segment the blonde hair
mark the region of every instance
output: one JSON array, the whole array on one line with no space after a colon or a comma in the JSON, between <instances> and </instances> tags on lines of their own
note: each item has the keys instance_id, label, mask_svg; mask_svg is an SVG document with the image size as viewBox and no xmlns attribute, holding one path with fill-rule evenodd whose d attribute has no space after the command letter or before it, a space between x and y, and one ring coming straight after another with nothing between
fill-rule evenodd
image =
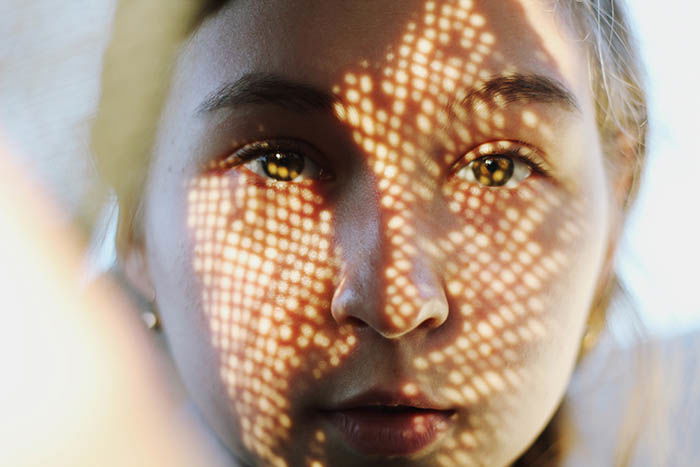
<instances>
[{"instance_id":1,"label":"blonde hair","mask_svg":"<svg viewBox=\"0 0 700 467\"><path fill-rule=\"evenodd\" d=\"M623 207L627 209L636 196L645 160L648 125L648 112L643 69L638 53L636 41L631 31L629 18L623 0L558 0L557 5L566 4L564 11L587 50L590 80L595 98L597 123L605 151L613 163L633 164L628 169L633 178Z\"/></svg>"}]
</instances>

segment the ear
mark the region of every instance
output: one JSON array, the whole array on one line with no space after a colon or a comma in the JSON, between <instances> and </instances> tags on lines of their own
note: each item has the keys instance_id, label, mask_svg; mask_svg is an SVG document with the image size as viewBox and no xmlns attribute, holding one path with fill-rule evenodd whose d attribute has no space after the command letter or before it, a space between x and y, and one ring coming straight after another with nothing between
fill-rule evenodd
<instances>
[{"instance_id":1,"label":"ear","mask_svg":"<svg viewBox=\"0 0 700 467\"><path fill-rule=\"evenodd\" d=\"M142 242L130 242L119 256L123 271L127 281L130 286L141 295L144 300L152 303L155 299L155 290L151 279L145 248Z\"/></svg>"},{"instance_id":2,"label":"ear","mask_svg":"<svg viewBox=\"0 0 700 467\"><path fill-rule=\"evenodd\" d=\"M612 161L610 169L610 178L613 196L617 213L615 214L623 221L630 203L634 198L636 194L641 174L641 160L639 142L633 135L620 131L614 139L611 147L609 151L609 156Z\"/></svg>"},{"instance_id":3,"label":"ear","mask_svg":"<svg viewBox=\"0 0 700 467\"><path fill-rule=\"evenodd\" d=\"M635 197L640 174L639 148L637 139L622 131L617 134L607 152L610 161L608 174L611 200L609 237L606 255L607 260L602 276L606 278L612 277L613 260L623 229L630 203Z\"/></svg>"},{"instance_id":4,"label":"ear","mask_svg":"<svg viewBox=\"0 0 700 467\"><path fill-rule=\"evenodd\" d=\"M604 259L595 289L594 298L587 322L587 331L584 337L580 353L580 357L586 354L595 344L604 326L607 309L617 283L615 272L615 257L622 233L629 203L634 197L637 187L640 166L637 141L627 134L619 133L612 143L607 152L610 161L608 177L609 182L611 203L608 238L604 255Z\"/></svg>"}]
</instances>

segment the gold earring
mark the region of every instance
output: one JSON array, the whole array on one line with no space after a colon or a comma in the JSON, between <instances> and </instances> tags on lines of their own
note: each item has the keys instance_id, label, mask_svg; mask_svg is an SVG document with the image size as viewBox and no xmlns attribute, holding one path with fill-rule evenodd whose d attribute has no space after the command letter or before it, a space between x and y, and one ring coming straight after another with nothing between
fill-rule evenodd
<instances>
[{"instance_id":1,"label":"gold earring","mask_svg":"<svg viewBox=\"0 0 700 467\"><path fill-rule=\"evenodd\" d=\"M580 345L578 357L579 361L593 349L597 343L605 327L607 311L610 306L615 293L620 289L620 285L616 276L612 275L603 285L598 293L597 293L590 311L583 336Z\"/></svg>"},{"instance_id":2,"label":"gold earring","mask_svg":"<svg viewBox=\"0 0 700 467\"><path fill-rule=\"evenodd\" d=\"M579 356L582 357L586 355L590 352L597 342L600 334L600 329L594 329L589 325L587 325L580 345Z\"/></svg>"}]
</instances>

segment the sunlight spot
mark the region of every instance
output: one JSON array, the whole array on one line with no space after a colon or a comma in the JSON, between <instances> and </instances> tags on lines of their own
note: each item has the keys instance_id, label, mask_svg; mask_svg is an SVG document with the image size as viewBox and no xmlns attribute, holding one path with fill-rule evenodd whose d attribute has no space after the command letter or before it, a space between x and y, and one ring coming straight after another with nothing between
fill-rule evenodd
<instances>
[{"instance_id":1,"label":"sunlight spot","mask_svg":"<svg viewBox=\"0 0 700 467\"><path fill-rule=\"evenodd\" d=\"M431 352L429 355L429 359L434 363L438 364L443 362L444 361L444 357L443 353L439 352Z\"/></svg>"},{"instance_id":2,"label":"sunlight spot","mask_svg":"<svg viewBox=\"0 0 700 467\"><path fill-rule=\"evenodd\" d=\"M490 242L490 240L487 236L482 234L477 234L474 240L477 246L484 248L488 246Z\"/></svg>"},{"instance_id":3,"label":"sunlight spot","mask_svg":"<svg viewBox=\"0 0 700 467\"><path fill-rule=\"evenodd\" d=\"M473 434L469 432L463 432L460 437L460 441L465 447L472 448L476 447L478 444L477 440Z\"/></svg>"},{"instance_id":4,"label":"sunlight spot","mask_svg":"<svg viewBox=\"0 0 700 467\"><path fill-rule=\"evenodd\" d=\"M487 343L483 343L479 345L478 349L480 354L485 357L490 355L492 351L492 347L488 344Z\"/></svg>"},{"instance_id":5,"label":"sunlight spot","mask_svg":"<svg viewBox=\"0 0 700 467\"><path fill-rule=\"evenodd\" d=\"M461 282L462 281L450 281L448 284L448 289L449 293L453 295L457 295L461 293L463 286Z\"/></svg>"},{"instance_id":6,"label":"sunlight spot","mask_svg":"<svg viewBox=\"0 0 700 467\"><path fill-rule=\"evenodd\" d=\"M482 337L487 339L493 337L494 334L492 329L491 326L484 322L480 322L477 326L477 331Z\"/></svg>"},{"instance_id":7,"label":"sunlight spot","mask_svg":"<svg viewBox=\"0 0 700 467\"><path fill-rule=\"evenodd\" d=\"M476 391L469 385L465 385L462 389L462 394L465 399L472 404L475 403L479 400L479 397Z\"/></svg>"},{"instance_id":8,"label":"sunlight spot","mask_svg":"<svg viewBox=\"0 0 700 467\"><path fill-rule=\"evenodd\" d=\"M449 382L455 385L459 385L463 384L464 380L464 376L459 372L455 370L454 370L449 374L448 378Z\"/></svg>"},{"instance_id":9,"label":"sunlight spot","mask_svg":"<svg viewBox=\"0 0 700 467\"><path fill-rule=\"evenodd\" d=\"M364 132L368 135L374 135L375 131L375 124L373 119L369 116L366 115L362 117L362 128Z\"/></svg>"},{"instance_id":10,"label":"sunlight spot","mask_svg":"<svg viewBox=\"0 0 700 467\"><path fill-rule=\"evenodd\" d=\"M418 394L418 387L413 383L408 383L404 385L403 389L403 393L409 397L414 396Z\"/></svg>"},{"instance_id":11,"label":"sunlight spot","mask_svg":"<svg viewBox=\"0 0 700 467\"><path fill-rule=\"evenodd\" d=\"M429 119L423 114L419 114L417 118L417 123L418 129L424 133L429 133L432 129L432 125Z\"/></svg>"},{"instance_id":12,"label":"sunlight spot","mask_svg":"<svg viewBox=\"0 0 700 467\"><path fill-rule=\"evenodd\" d=\"M370 77L366 75L363 75L360 79L360 87L361 91L365 93L369 93L372 89L372 81Z\"/></svg>"},{"instance_id":13,"label":"sunlight spot","mask_svg":"<svg viewBox=\"0 0 700 467\"><path fill-rule=\"evenodd\" d=\"M360 92L355 89L351 89L347 91L346 96L347 100L352 103L358 103L360 99Z\"/></svg>"},{"instance_id":14,"label":"sunlight spot","mask_svg":"<svg viewBox=\"0 0 700 467\"><path fill-rule=\"evenodd\" d=\"M537 125L538 121L538 119L535 113L531 111L524 111L522 115L522 120L525 125L533 128Z\"/></svg>"},{"instance_id":15,"label":"sunlight spot","mask_svg":"<svg viewBox=\"0 0 700 467\"><path fill-rule=\"evenodd\" d=\"M314 337L314 344L319 347L324 348L328 347L330 343L330 341L327 336L326 336L322 333L317 333Z\"/></svg>"},{"instance_id":16,"label":"sunlight spot","mask_svg":"<svg viewBox=\"0 0 700 467\"><path fill-rule=\"evenodd\" d=\"M267 318L262 318L259 322L258 326L259 332L260 334L264 335L268 334L272 324L270 320Z\"/></svg>"},{"instance_id":17,"label":"sunlight spot","mask_svg":"<svg viewBox=\"0 0 700 467\"><path fill-rule=\"evenodd\" d=\"M480 39L482 43L490 45L495 43L495 37L492 33L488 32L485 32L480 35Z\"/></svg>"},{"instance_id":18,"label":"sunlight spot","mask_svg":"<svg viewBox=\"0 0 700 467\"><path fill-rule=\"evenodd\" d=\"M394 91L394 84L390 81L386 80L382 82L382 89L386 94L393 95Z\"/></svg>"},{"instance_id":19,"label":"sunlight spot","mask_svg":"<svg viewBox=\"0 0 700 467\"><path fill-rule=\"evenodd\" d=\"M536 290L540 288L541 286L541 282L536 276L531 273L527 273L523 276L523 280L524 284L531 288L531 289Z\"/></svg>"},{"instance_id":20,"label":"sunlight spot","mask_svg":"<svg viewBox=\"0 0 700 467\"><path fill-rule=\"evenodd\" d=\"M361 102L360 105L361 110L366 113L370 113L373 112L374 106L373 102L371 99L364 97ZM372 118L369 116L365 116L365 118Z\"/></svg>"},{"instance_id":21,"label":"sunlight spot","mask_svg":"<svg viewBox=\"0 0 700 467\"><path fill-rule=\"evenodd\" d=\"M360 120L360 116L359 112L357 108L353 106L352 106L346 109L347 116L347 120L352 126L356 126L359 124Z\"/></svg>"},{"instance_id":22,"label":"sunlight spot","mask_svg":"<svg viewBox=\"0 0 700 467\"><path fill-rule=\"evenodd\" d=\"M477 14L476 13L471 15L470 20L471 25L475 27L481 27L485 25L486 21L486 20L483 15Z\"/></svg>"},{"instance_id":23,"label":"sunlight spot","mask_svg":"<svg viewBox=\"0 0 700 467\"><path fill-rule=\"evenodd\" d=\"M419 39L416 45L417 50L422 53L425 54L429 53L432 49L432 44L426 39Z\"/></svg>"},{"instance_id":24,"label":"sunlight spot","mask_svg":"<svg viewBox=\"0 0 700 467\"><path fill-rule=\"evenodd\" d=\"M396 74L395 79L397 83L402 84L406 84L408 81L408 74L403 70L399 70Z\"/></svg>"},{"instance_id":25,"label":"sunlight spot","mask_svg":"<svg viewBox=\"0 0 700 467\"><path fill-rule=\"evenodd\" d=\"M420 370L424 370L428 368L429 364L427 360L421 357L414 359L414 365L416 369Z\"/></svg>"}]
</instances>

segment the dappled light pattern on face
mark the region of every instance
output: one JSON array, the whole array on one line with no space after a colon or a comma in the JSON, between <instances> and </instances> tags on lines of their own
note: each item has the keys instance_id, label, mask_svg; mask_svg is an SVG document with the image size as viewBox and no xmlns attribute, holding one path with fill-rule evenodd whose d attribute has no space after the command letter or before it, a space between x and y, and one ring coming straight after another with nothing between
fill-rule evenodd
<instances>
[{"instance_id":1,"label":"dappled light pattern on face","mask_svg":"<svg viewBox=\"0 0 700 467\"><path fill-rule=\"evenodd\" d=\"M221 352L221 376L235 405L243 443L256 454L274 465L287 465L279 453L284 448L275 444L289 441L289 432L293 428L290 413L290 375L296 372L309 373L316 379L321 378L325 370L337 366L355 343L355 338L347 328L330 329L326 326L331 280L335 273L330 256L331 213L320 208L321 201L312 189L299 184L278 185L273 188L248 179L255 175L244 175L238 179L216 176L202 177L193 182L189 192L190 213L188 222L197 246L194 268L200 276L203 288L203 307L209 322L213 345Z\"/></svg>"},{"instance_id":2,"label":"dappled light pattern on face","mask_svg":"<svg viewBox=\"0 0 700 467\"><path fill-rule=\"evenodd\" d=\"M498 56L498 39L472 0L429 2L379 64L362 61L347 70L332 91L338 97L335 118L350 131L376 195L376 205L352 205L356 215L371 217L377 232L350 241L337 230L347 212L336 208L324 180L273 181L239 166L226 173L207 171L189 183L188 225L195 244L195 270L201 283L203 308L220 362L220 379L228 392L244 450L267 465L341 465L349 459L338 454L337 438L323 422L304 413L299 401L321 384L333 389L333 378L364 363L352 357L380 340L414 342L400 374L408 376L393 383L406 392L426 392L457 410L450 429L436 447L412 460L425 465L458 466L508 462L534 438L542 423L526 429L520 425L530 417L528 394L538 398L552 393L537 386L549 384L547 364L560 359L540 352L566 329L568 342L561 358L574 356L586 306L571 311L566 290L580 278L571 258L576 248L586 252L587 210L583 197L550 171L546 173L524 159L538 156L521 142L528 131L551 136L553 130L530 105L510 105L513 96L478 90L497 73L518 72L507 63L485 66L486 57ZM369 251L378 254L365 262L379 267L369 283L356 284L347 266ZM359 305L333 304L340 287L369 295ZM335 183L341 183L344 173L335 173ZM520 173L522 180L502 182Z\"/></svg>"}]
</instances>

